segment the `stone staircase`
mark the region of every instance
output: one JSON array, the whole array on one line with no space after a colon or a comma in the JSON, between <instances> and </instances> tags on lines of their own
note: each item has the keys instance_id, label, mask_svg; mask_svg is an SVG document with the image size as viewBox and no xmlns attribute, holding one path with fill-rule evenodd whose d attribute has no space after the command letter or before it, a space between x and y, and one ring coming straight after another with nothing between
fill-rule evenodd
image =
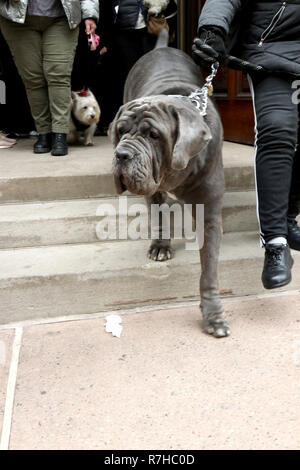
<instances>
[{"instance_id":1,"label":"stone staircase","mask_svg":"<svg viewBox=\"0 0 300 470\"><path fill-rule=\"evenodd\" d=\"M73 147L68 157L54 158L48 155L40 156L32 154L32 141L24 140L13 148L0 152L0 324L31 319L80 314L89 314L107 310L195 300L199 299L199 281L200 269L198 252L184 250L184 240L172 243L176 250L175 258L165 263L158 263L148 260L146 253L150 241L99 241L96 232L96 227L101 218L96 212L102 202L113 204L118 214L118 199L115 194L111 171L112 147L107 138L97 138L94 148ZM220 287L223 296L237 296L264 293L260 280L263 253L258 244L253 169L253 148L224 142L224 159L226 190L223 212L223 223L224 233L220 263ZM295 289L299 285L300 275L294 268L294 279L287 289ZM129 196L129 205L142 201L139 197Z\"/></svg>"}]
</instances>

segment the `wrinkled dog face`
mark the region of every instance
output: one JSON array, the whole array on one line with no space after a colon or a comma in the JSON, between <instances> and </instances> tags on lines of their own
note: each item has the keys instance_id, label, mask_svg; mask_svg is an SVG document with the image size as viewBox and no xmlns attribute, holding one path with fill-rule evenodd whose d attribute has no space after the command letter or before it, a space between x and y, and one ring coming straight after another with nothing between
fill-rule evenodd
<instances>
[{"instance_id":1,"label":"wrinkled dog face","mask_svg":"<svg viewBox=\"0 0 300 470\"><path fill-rule=\"evenodd\" d=\"M79 121L85 124L90 125L94 123L98 123L100 118L100 109L97 101L95 97L91 91L87 90L84 94L76 92L72 92L72 109L75 116Z\"/></svg>"},{"instance_id":2,"label":"wrinkled dog face","mask_svg":"<svg viewBox=\"0 0 300 470\"><path fill-rule=\"evenodd\" d=\"M117 193L122 194L126 189L135 194L151 196L158 191L161 182L166 172L182 170L186 168L191 158L197 155L207 144L211 138L209 130L196 108L189 102L163 96L135 100L121 107L110 128L109 133L115 148L115 154L113 162L113 171Z\"/></svg>"},{"instance_id":3,"label":"wrinkled dog face","mask_svg":"<svg viewBox=\"0 0 300 470\"><path fill-rule=\"evenodd\" d=\"M162 175L163 167L165 163L163 157L167 157L171 153L170 138L175 131L171 126L166 126L166 121L173 122L170 117L170 112L167 107L148 100L136 100L126 105L121 108L112 125L111 132L113 141L116 146L115 155L113 166L116 187L119 194L127 189L136 194L151 195L155 193L159 186Z\"/></svg>"}]
</instances>

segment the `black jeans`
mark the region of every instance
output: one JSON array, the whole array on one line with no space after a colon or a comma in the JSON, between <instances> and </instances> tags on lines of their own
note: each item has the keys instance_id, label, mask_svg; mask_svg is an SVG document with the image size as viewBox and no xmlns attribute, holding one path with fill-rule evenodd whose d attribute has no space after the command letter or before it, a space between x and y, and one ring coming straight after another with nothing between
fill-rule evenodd
<instances>
[{"instance_id":1,"label":"black jeans","mask_svg":"<svg viewBox=\"0 0 300 470\"><path fill-rule=\"evenodd\" d=\"M296 149L299 133L299 107L297 103L293 103L292 96L295 91L291 86L295 79L290 77L282 77L263 74L256 74L249 77L249 81L252 92L256 122L256 145L255 166L257 197L257 208L262 242L266 243L275 237L287 237L287 217L297 217L300 211L300 146Z\"/></svg>"},{"instance_id":2,"label":"black jeans","mask_svg":"<svg viewBox=\"0 0 300 470\"><path fill-rule=\"evenodd\" d=\"M136 30L134 29L122 30L115 27L113 33L112 41L113 75L113 81L114 87L112 100L112 104L115 114L123 103L124 86L129 72L138 59L154 48L158 37L149 34L146 28Z\"/></svg>"}]
</instances>

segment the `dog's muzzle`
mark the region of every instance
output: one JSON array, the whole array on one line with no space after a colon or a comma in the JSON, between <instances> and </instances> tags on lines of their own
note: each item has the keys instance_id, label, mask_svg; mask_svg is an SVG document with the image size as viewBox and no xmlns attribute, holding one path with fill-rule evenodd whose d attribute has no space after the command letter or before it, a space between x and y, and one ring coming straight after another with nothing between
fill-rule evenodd
<instances>
[{"instance_id":1,"label":"dog's muzzle","mask_svg":"<svg viewBox=\"0 0 300 470\"><path fill-rule=\"evenodd\" d=\"M113 163L113 172L116 189L118 194L122 194L124 191L128 190L134 194L143 195L156 192L152 185L154 185L153 176L149 157L142 152L140 153L138 149L128 145L121 145L116 148Z\"/></svg>"},{"instance_id":2,"label":"dog's muzzle","mask_svg":"<svg viewBox=\"0 0 300 470\"><path fill-rule=\"evenodd\" d=\"M126 147L120 147L115 150L114 167L114 178L116 189L118 194L121 194L127 190L126 178L125 176L129 171L128 167L128 163L134 159L135 153L133 150Z\"/></svg>"},{"instance_id":3,"label":"dog's muzzle","mask_svg":"<svg viewBox=\"0 0 300 470\"><path fill-rule=\"evenodd\" d=\"M115 157L118 163L122 165L124 163L133 159L135 155L133 151L129 149L120 147L122 148L117 149L115 153Z\"/></svg>"}]
</instances>

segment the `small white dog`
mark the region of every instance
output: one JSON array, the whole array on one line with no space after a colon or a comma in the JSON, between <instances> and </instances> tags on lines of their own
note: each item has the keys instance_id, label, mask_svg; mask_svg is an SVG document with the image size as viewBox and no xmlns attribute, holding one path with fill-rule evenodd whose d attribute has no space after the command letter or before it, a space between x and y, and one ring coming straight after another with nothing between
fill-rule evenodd
<instances>
[{"instance_id":1,"label":"small white dog","mask_svg":"<svg viewBox=\"0 0 300 470\"><path fill-rule=\"evenodd\" d=\"M67 139L68 143L72 144L83 141L84 146L88 146L93 145L93 139L100 116L100 108L94 94L89 90L73 91L71 95L72 101L71 116L70 131Z\"/></svg>"}]
</instances>

